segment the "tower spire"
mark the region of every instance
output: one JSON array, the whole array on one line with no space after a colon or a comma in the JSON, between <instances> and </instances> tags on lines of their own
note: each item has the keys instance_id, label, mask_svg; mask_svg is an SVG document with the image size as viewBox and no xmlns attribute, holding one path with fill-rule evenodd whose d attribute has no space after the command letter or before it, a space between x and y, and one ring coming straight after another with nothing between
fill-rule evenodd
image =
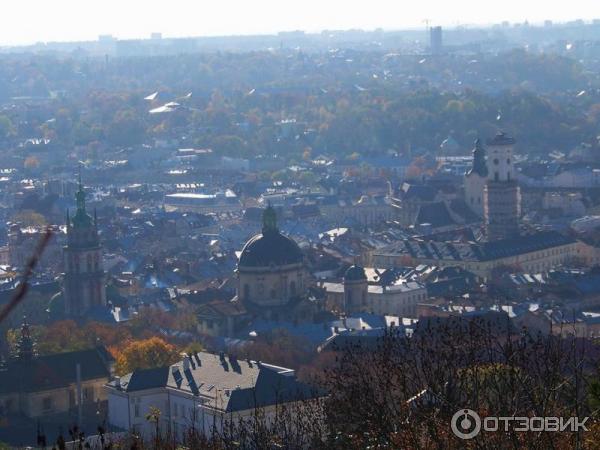
<instances>
[{"instance_id":1,"label":"tower spire","mask_svg":"<svg viewBox=\"0 0 600 450\"><path fill-rule=\"evenodd\" d=\"M472 152L473 156L473 165L469 173L476 173L482 177L487 177L488 173L488 170L486 162L486 154L485 150L482 145L481 141L479 138L475 140L474 147Z\"/></svg>"},{"instance_id":2,"label":"tower spire","mask_svg":"<svg viewBox=\"0 0 600 450\"><path fill-rule=\"evenodd\" d=\"M31 360L34 356L34 343L26 317L24 315L23 322L21 328L21 334L18 345L18 352L17 356L19 361L27 361Z\"/></svg>"},{"instance_id":3,"label":"tower spire","mask_svg":"<svg viewBox=\"0 0 600 450\"><path fill-rule=\"evenodd\" d=\"M80 210L84 212L85 212L85 193L83 187L83 185L81 179L81 167L79 170L79 175L78 182L79 186L78 190L76 194L77 206L78 211Z\"/></svg>"},{"instance_id":4,"label":"tower spire","mask_svg":"<svg viewBox=\"0 0 600 450\"><path fill-rule=\"evenodd\" d=\"M78 183L79 185L78 190L75 195L76 199L76 211L72 222L72 226L76 228L86 226L93 226L93 220L91 216L86 212L86 195L81 178L81 164L79 167Z\"/></svg>"}]
</instances>

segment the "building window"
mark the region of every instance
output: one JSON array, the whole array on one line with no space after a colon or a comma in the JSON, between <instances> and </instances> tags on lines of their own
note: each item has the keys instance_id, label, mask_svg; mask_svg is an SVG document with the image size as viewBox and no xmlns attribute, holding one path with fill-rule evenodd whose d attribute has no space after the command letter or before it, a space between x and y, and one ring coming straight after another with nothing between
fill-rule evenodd
<instances>
[{"instance_id":1,"label":"building window","mask_svg":"<svg viewBox=\"0 0 600 450\"><path fill-rule=\"evenodd\" d=\"M247 284L245 284L243 290L243 295L244 299L249 299L250 297L250 286Z\"/></svg>"},{"instance_id":2,"label":"building window","mask_svg":"<svg viewBox=\"0 0 600 450\"><path fill-rule=\"evenodd\" d=\"M140 399L138 398L136 399L134 399L134 417L140 417Z\"/></svg>"},{"instance_id":3,"label":"building window","mask_svg":"<svg viewBox=\"0 0 600 450\"><path fill-rule=\"evenodd\" d=\"M87 387L83 389L83 400L86 401L93 401L93 387Z\"/></svg>"},{"instance_id":4,"label":"building window","mask_svg":"<svg viewBox=\"0 0 600 450\"><path fill-rule=\"evenodd\" d=\"M295 296L296 294L296 285L295 281L292 281L290 284L290 292L291 296Z\"/></svg>"},{"instance_id":5,"label":"building window","mask_svg":"<svg viewBox=\"0 0 600 450\"><path fill-rule=\"evenodd\" d=\"M53 404L52 397L44 397L42 403L42 407L43 411L47 412L52 410Z\"/></svg>"}]
</instances>

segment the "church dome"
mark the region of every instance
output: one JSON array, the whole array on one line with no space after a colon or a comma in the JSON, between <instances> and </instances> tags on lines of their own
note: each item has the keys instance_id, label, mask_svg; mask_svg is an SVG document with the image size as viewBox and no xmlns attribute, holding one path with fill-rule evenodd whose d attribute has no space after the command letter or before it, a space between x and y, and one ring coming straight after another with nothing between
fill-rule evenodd
<instances>
[{"instance_id":1,"label":"church dome","mask_svg":"<svg viewBox=\"0 0 600 450\"><path fill-rule=\"evenodd\" d=\"M365 269L360 266L356 265L353 265L349 267L345 273L344 277L344 281L357 281L366 280L367 278L364 270Z\"/></svg>"},{"instance_id":2,"label":"church dome","mask_svg":"<svg viewBox=\"0 0 600 450\"><path fill-rule=\"evenodd\" d=\"M244 247L241 253L238 266L251 268L258 267L281 266L303 262L303 255L301 250L294 240L280 233L276 224L276 213L270 205L265 211L263 215L263 228L262 233L251 238Z\"/></svg>"}]
</instances>

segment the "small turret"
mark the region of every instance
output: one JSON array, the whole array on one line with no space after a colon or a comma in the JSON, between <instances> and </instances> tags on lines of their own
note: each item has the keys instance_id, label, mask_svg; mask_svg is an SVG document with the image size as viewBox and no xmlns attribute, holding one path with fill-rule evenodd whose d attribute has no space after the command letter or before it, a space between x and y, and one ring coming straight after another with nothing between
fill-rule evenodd
<instances>
[{"instance_id":1,"label":"small turret","mask_svg":"<svg viewBox=\"0 0 600 450\"><path fill-rule=\"evenodd\" d=\"M277 218L275 210L269 203L263 214L263 227L262 232L263 234L270 233L277 233L278 231L277 222Z\"/></svg>"},{"instance_id":2,"label":"small turret","mask_svg":"<svg viewBox=\"0 0 600 450\"><path fill-rule=\"evenodd\" d=\"M358 265L353 265L345 272L343 281L344 289L344 311L346 314L350 314L358 312L363 312L367 310L368 284L368 280L364 268Z\"/></svg>"}]
</instances>

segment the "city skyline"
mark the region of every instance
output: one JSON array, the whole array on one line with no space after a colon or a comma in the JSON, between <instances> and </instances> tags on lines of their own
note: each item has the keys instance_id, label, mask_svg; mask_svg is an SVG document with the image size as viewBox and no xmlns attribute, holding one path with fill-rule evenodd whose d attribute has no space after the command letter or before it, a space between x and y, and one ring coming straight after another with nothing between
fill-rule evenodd
<instances>
[{"instance_id":1,"label":"city skyline","mask_svg":"<svg viewBox=\"0 0 600 450\"><path fill-rule=\"evenodd\" d=\"M590 20L600 17L600 5L586 0L576 0L567 4L547 5L542 9L536 4L509 0L503 3L501 9L470 0L460 0L449 6L434 0L426 0L420 3L418 8L406 8L381 0L374 0L368 4L368 9L358 2L343 2L336 0L325 3L309 0L300 5L270 0L261 0L251 3L229 0L208 6L192 5L184 0L173 0L167 4L160 0L146 1L143 8L131 2L124 3L113 0L85 3L62 0L40 4L27 0L6 7L4 17L8 18L0 31L0 46L26 45L41 42L96 40L99 35L110 34L120 39L147 38L154 32L162 33L164 37L210 36L268 34L284 31L299 30L317 32L328 29L372 29L381 28L389 30L425 27L430 24L451 27L459 25L487 25L504 21L539 23L549 20L564 22L577 19Z\"/></svg>"}]
</instances>

